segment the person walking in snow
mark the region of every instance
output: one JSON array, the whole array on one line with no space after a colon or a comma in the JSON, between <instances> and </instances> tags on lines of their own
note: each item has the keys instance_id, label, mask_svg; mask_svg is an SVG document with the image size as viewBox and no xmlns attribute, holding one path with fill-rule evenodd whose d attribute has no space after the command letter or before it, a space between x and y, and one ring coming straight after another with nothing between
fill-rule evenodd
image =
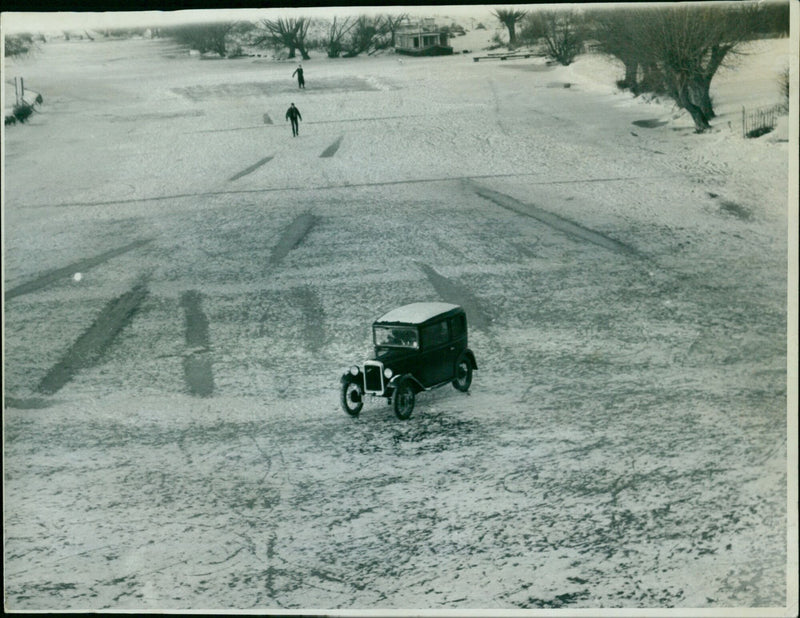
<instances>
[{"instance_id":1,"label":"person walking in snow","mask_svg":"<svg viewBox=\"0 0 800 618\"><path fill-rule=\"evenodd\" d=\"M299 127L298 120L302 120L302 117L298 109L296 108L294 103L291 104L286 113L286 119L291 121L293 136L297 136L299 133Z\"/></svg>"},{"instance_id":2,"label":"person walking in snow","mask_svg":"<svg viewBox=\"0 0 800 618\"><path fill-rule=\"evenodd\" d=\"M296 73L298 81L298 87L304 89L305 85L303 74L303 69L301 64L298 64L298 67L292 75L293 78Z\"/></svg>"}]
</instances>

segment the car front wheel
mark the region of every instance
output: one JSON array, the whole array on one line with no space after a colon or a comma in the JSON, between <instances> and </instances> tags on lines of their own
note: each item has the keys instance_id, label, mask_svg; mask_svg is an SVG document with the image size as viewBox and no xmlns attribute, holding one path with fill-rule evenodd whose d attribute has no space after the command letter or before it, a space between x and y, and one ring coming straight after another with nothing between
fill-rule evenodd
<instances>
[{"instance_id":1,"label":"car front wheel","mask_svg":"<svg viewBox=\"0 0 800 618\"><path fill-rule=\"evenodd\" d=\"M415 403L415 390L412 381L407 378L403 378L397 385L393 397L393 405L394 411L397 417L402 420L406 420L411 416Z\"/></svg>"},{"instance_id":2,"label":"car front wheel","mask_svg":"<svg viewBox=\"0 0 800 618\"><path fill-rule=\"evenodd\" d=\"M359 382L349 381L342 384L341 399L341 405L345 412L351 416L358 416L363 406L363 387Z\"/></svg>"},{"instance_id":3,"label":"car front wheel","mask_svg":"<svg viewBox=\"0 0 800 618\"><path fill-rule=\"evenodd\" d=\"M456 389L462 392L467 392L471 384L472 378L472 365L469 359L466 355L462 355L456 363L455 372L455 376L452 383Z\"/></svg>"}]
</instances>

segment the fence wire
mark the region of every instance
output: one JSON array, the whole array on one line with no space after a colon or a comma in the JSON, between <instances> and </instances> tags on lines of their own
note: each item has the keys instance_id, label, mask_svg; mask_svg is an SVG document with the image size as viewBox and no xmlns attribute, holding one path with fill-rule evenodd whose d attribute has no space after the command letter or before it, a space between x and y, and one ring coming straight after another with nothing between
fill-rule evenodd
<instances>
[{"instance_id":1,"label":"fence wire","mask_svg":"<svg viewBox=\"0 0 800 618\"><path fill-rule=\"evenodd\" d=\"M778 117L783 111L783 106L779 104L770 106L752 109L748 111L745 107L742 107L742 133L743 137L757 137L766 133L774 129Z\"/></svg>"}]
</instances>

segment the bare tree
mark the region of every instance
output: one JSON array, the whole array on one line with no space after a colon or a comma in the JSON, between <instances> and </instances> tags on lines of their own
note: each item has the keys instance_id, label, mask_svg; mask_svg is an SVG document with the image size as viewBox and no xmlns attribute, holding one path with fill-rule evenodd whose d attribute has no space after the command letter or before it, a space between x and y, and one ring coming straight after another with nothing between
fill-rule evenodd
<instances>
[{"instance_id":1,"label":"bare tree","mask_svg":"<svg viewBox=\"0 0 800 618\"><path fill-rule=\"evenodd\" d=\"M492 11L492 14L507 28L509 35L509 46L514 46L516 43L516 24L528 13L524 10L504 9L497 9Z\"/></svg>"},{"instance_id":2,"label":"bare tree","mask_svg":"<svg viewBox=\"0 0 800 618\"><path fill-rule=\"evenodd\" d=\"M391 47L395 47L396 37L396 33L402 22L408 18L407 12L396 16L386 15L382 18L381 27L382 31L390 35L390 40L388 45Z\"/></svg>"},{"instance_id":3,"label":"bare tree","mask_svg":"<svg viewBox=\"0 0 800 618\"><path fill-rule=\"evenodd\" d=\"M646 63L657 65L664 75L666 90L679 106L688 111L692 117L697 131L701 132L710 128L709 122L715 115L710 95L710 85L713 77L729 56L735 53L738 47L751 36L760 16L760 6L747 4L733 7L697 6L690 5L639 11L642 28L640 37L642 54Z\"/></svg>"},{"instance_id":4,"label":"bare tree","mask_svg":"<svg viewBox=\"0 0 800 618\"><path fill-rule=\"evenodd\" d=\"M635 93L646 91L662 92L674 99L678 106L690 113L698 133L707 130L715 114L710 94L711 81L720 67L738 52L740 45L764 27L764 14L773 7L762 4L743 3L724 6L702 5L687 5L594 12L591 20L595 27L594 35L602 50L619 58L625 66L625 78L619 85L630 88Z\"/></svg>"},{"instance_id":5,"label":"bare tree","mask_svg":"<svg viewBox=\"0 0 800 618\"><path fill-rule=\"evenodd\" d=\"M178 42L202 53L214 52L222 56L226 55L228 37L237 26L237 22L215 22L202 24L188 24L170 29L170 35Z\"/></svg>"},{"instance_id":6,"label":"bare tree","mask_svg":"<svg viewBox=\"0 0 800 618\"><path fill-rule=\"evenodd\" d=\"M598 41L600 51L613 56L623 63L625 72L624 79L617 83L621 88L628 88L637 95L640 91L639 71L643 57L640 48L641 42L639 38L641 32L636 14L631 11L623 10L600 10L592 14L589 18L594 27L593 37Z\"/></svg>"},{"instance_id":7,"label":"bare tree","mask_svg":"<svg viewBox=\"0 0 800 618\"><path fill-rule=\"evenodd\" d=\"M377 37L381 34L380 23L381 25L381 19L377 17L371 17L364 15L360 15L356 20L352 29L346 50L345 57L353 57L358 55L363 52L367 52L375 46Z\"/></svg>"},{"instance_id":8,"label":"bare tree","mask_svg":"<svg viewBox=\"0 0 800 618\"><path fill-rule=\"evenodd\" d=\"M578 14L571 10L563 9L564 10L541 11L529 14L525 27L526 37L536 37L544 40L546 47L546 56L566 66L572 63L576 56L583 50L584 35L583 20Z\"/></svg>"},{"instance_id":9,"label":"bare tree","mask_svg":"<svg viewBox=\"0 0 800 618\"><path fill-rule=\"evenodd\" d=\"M269 20L261 20L259 32L253 39L253 44L259 46L287 47L289 51L288 58L296 58L296 51L299 51L303 59L308 60L309 56L305 43L305 39L312 20L304 17L296 18Z\"/></svg>"},{"instance_id":10,"label":"bare tree","mask_svg":"<svg viewBox=\"0 0 800 618\"><path fill-rule=\"evenodd\" d=\"M344 48L344 41L346 36L352 29L355 25L355 21L351 21L350 17L345 18L344 21L337 23L337 18L334 17L326 38L324 42L327 50L327 54L329 58L339 58Z\"/></svg>"}]
</instances>

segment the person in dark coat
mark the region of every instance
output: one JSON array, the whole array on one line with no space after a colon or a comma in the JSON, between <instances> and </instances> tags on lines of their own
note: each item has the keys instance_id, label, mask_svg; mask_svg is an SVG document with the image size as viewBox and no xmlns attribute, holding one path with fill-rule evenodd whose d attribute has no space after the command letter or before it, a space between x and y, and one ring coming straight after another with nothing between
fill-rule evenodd
<instances>
[{"instance_id":1,"label":"person in dark coat","mask_svg":"<svg viewBox=\"0 0 800 618\"><path fill-rule=\"evenodd\" d=\"M295 71L292 75L293 78L296 73L298 80L298 87L304 89L305 85L303 73L303 69L300 63Z\"/></svg>"},{"instance_id":2,"label":"person in dark coat","mask_svg":"<svg viewBox=\"0 0 800 618\"><path fill-rule=\"evenodd\" d=\"M302 120L302 117L299 111L295 106L292 102L286 113L286 119L291 121L293 136L297 136L299 133L299 127L298 120Z\"/></svg>"}]
</instances>

